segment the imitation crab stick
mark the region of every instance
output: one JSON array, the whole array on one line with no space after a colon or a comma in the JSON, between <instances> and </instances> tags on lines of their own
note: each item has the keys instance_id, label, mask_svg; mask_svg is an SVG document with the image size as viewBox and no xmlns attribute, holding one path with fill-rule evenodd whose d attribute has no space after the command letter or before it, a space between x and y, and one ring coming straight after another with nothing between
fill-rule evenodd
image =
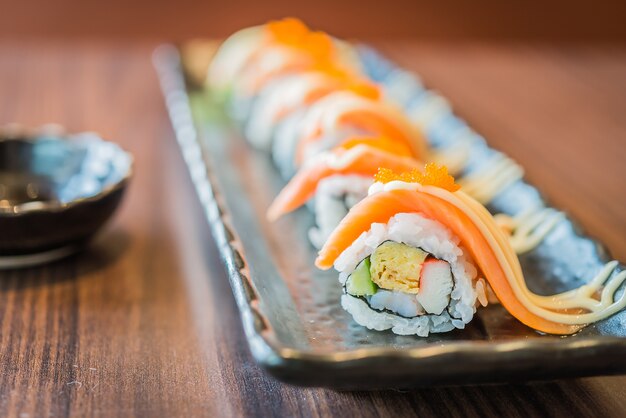
<instances>
[{"instance_id":1,"label":"imitation crab stick","mask_svg":"<svg viewBox=\"0 0 626 418\"><path fill-rule=\"evenodd\" d=\"M314 195L319 183L324 179L334 175L352 175L373 176L381 166L389 167L399 171L411 170L422 165L411 157L407 148L388 139L382 138L353 138L346 141L331 153L316 160L301 169L283 189L273 202L268 211L268 219L275 220L281 216L296 209L302 205Z\"/></svg>"},{"instance_id":2,"label":"imitation crab stick","mask_svg":"<svg viewBox=\"0 0 626 418\"><path fill-rule=\"evenodd\" d=\"M623 308L624 296L617 302L607 304L598 303L597 309L587 303L582 293L571 291L552 296L541 296L533 294L526 286L519 261L505 236L485 208L462 191L455 191L454 182L435 173L431 178L415 171L412 176L397 177L381 187L381 191L372 194L352 208L321 249L315 265L323 269L329 269L342 252L346 249L364 232L368 231L373 223L386 223L393 216L400 213L419 213L444 225L456 235L472 257L503 306L519 321L536 330L552 334L566 335L575 333L587 324L604 318ZM411 177L419 177L422 184L411 181ZM606 289L615 287L607 284ZM576 306L586 307L581 309Z\"/></svg>"}]
</instances>

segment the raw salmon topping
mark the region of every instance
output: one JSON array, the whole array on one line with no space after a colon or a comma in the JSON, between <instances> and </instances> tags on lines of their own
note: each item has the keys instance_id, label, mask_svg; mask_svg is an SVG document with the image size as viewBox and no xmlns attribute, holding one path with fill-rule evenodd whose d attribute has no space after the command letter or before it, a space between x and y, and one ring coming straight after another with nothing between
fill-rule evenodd
<instances>
[{"instance_id":1,"label":"raw salmon topping","mask_svg":"<svg viewBox=\"0 0 626 418\"><path fill-rule=\"evenodd\" d=\"M365 98L373 100L379 100L382 95L380 87L371 81L360 76L352 70L340 66L333 62L328 61L324 59L320 59L312 68L313 71L317 71L331 77L339 82L339 86L346 90Z\"/></svg>"},{"instance_id":2,"label":"raw salmon topping","mask_svg":"<svg viewBox=\"0 0 626 418\"><path fill-rule=\"evenodd\" d=\"M378 100L381 96L381 92L379 87L372 83L365 81L356 81L349 84L346 89L362 97L374 100Z\"/></svg>"},{"instance_id":3,"label":"raw salmon topping","mask_svg":"<svg viewBox=\"0 0 626 418\"><path fill-rule=\"evenodd\" d=\"M426 163L423 173L416 169L407 172L397 173L390 169L380 167L378 172L374 177L375 181L380 182L384 184L393 181L401 181L411 183L418 183L425 186L433 186L441 188L451 192L454 192L460 189L460 185L456 184L454 178L448 174L448 170L446 166L440 166L434 163Z\"/></svg>"},{"instance_id":4,"label":"raw salmon topping","mask_svg":"<svg viewBox=\"0 0 626 418\"><path fill-rule=\"evenodd\" d=\"M300 20L295 18L285 18L285 19L269 22L266 26L266 28L273 40L280 43L291 44L297 43L307 35L310 31L308 27Z\"/></svg>"},{"instance_id":5,"label":"raw salmon topping","mask_svg":"<svg viewBox=\"0 0 626 418\"><path fill-rule=\"evenodd\" d=\"M337 148L347 150L356 147L357 145L364 144L380 150L385 151L400 156L411 157L412 153L409 147L402 142L386 137L367 136L365 137L351 137L343 141Z\"/></svg>"},{"instance_id":6,"label":"raw salmon topping","mask_svg":"<svg viewBox=\"0 0 626 418\"><path fill-rule=\"evenodd\" d=\"M332 40L329 35L322 32L313 31L309 30L305 24L299 20L294 18L287 18L279 21L270 22L267 27L270 37L274 42L295 48L304 50L319 61L330 61L333 57L334 50Z\"/></svg>"}]
</instances>

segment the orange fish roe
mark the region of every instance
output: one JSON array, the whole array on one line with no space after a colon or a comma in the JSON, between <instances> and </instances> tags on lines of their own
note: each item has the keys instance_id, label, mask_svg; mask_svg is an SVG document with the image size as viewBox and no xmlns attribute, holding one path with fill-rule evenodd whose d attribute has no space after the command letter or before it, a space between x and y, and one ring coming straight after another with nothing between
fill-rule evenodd
<instances>
[{"instance_id":1,"label":"orange fish roe","mask_svg":"<svg viewBox=\"0 0 626 418\"><path fill-rule=\"evenodd\" d=\"M310 70L322 72L342 82L345 89L363 97L375 100L381 99L381 89L373 83L357 76L354 72L336 65L334 45L330 36L322 32L313 32L300 20L293 18L285 18L285 19L271 22L266 25L270 41L305 51L312 59L313 64Z\"/></svg>"},{"instance_id":2,"label":"orange fish roe","mask_svg":"<svg viewBox=\"0 0 626 418\"><path fill-rule=\"evenodd\" d=\"M459 190L460 186L456 184L454 178L448 174L448 170L446 166L440 166L434 163L425 164L424 173L416 169L408 172L396 173L392 170L385 168L379 168L378 172L374 177L375 181L383 183L388 183L392 181L401 181L411 183L418 183L425 186L435 186L453 192Z\"/></svg>"},{"instance_id":3,"label":"orange fish roe","mask_svg":"<svg viewBox=\"0 0 626 418\"><path fill-rule=\"evenodd\" d=\"M270 41L306 51L309 54L318 62L328 62L332 60L334 52L334 46L330 36L322 32L313 32L300 20L293 18L285 18L285 19L271 22L266 25Z\"/></svg>"},{"instance_id":4,"label":"orange fish roe","mask_svg":"<svg viewBox=\"0 0 626 418\"><path fill-rule=\"evenodd\" d=\"M305 37L300 45L300 48L305 50L320 62L325 62L329 61L333 58L334 50L334 46L330 36L322 32L311 32Z\"/></svg>"},{"instance_id":5,"label":"orange fish roe","mask_svg":"<svg viewBox=\"0 0 626 418\"><path fill-rule=\"evenodd\" d=\"M389 137L352 137L343 141L338 147L347 150L353 148L358 145L363 144L400 156L411 157L412 153L408 146L401 142L393 140Z\"/></svg>"},{"instance_id":6,"label":"orange fish roe","mask_svg":"<svg viewBox=\"0 0 626 418\"><path fill-rule=\"evenodd\" d=\"M297 43L310 32L309 28L301 21L295 18L285 18L285 19L274 21L267 23L266 28L271 38L275 41L280 43L291 44Z\"/></svg>"}]
</instances>

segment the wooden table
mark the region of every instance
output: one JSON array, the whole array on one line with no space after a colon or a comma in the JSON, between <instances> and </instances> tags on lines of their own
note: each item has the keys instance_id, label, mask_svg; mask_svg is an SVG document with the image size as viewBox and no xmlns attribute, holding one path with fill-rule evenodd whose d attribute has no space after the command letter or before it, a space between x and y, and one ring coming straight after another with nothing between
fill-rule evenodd
<instances>
[{"instance_id":1,"label":"wooden table","mask_svg":"<svg viewBox=\"0 0 626 418\"><path fill-rule=\"evenodd\" d=\"M374 416L391 415L514 416L545 415L624 416L626 412L626 377L612 377L504 386L420 390L407 393L391 392L354 393L289 387L265 375L250 357L229 285L176 145L150 60L153 44L82 43L66 44L0 44L0 123L16 121L31 125L54 121L67 126L70 131L93 130L122 144L136 156L136 174L120 213L85 253L50 266L0 273L0 415L22 417L57 416L294 416ZM426 82L449 97L457 110L495 146L524 164L528 175L556 205L569 211L594 235L605 241L616 257L626 261L626 172L626 49L540 48L526 46L426 45L409 41L377 44L394 59L420 73Z\"/></svg>"}]
</instances>

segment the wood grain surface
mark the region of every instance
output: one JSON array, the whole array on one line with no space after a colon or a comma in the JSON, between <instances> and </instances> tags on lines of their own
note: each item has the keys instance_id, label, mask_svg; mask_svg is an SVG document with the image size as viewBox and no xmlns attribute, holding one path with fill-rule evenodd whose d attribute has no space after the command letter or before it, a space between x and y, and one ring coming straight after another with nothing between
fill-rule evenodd
<instances>
[{"instance_id":1,"label":"wood grain surface","mask_svg":"<svg viewBox=\"0 0 626 418\"><path fill-rule=\"evenodd\" d=\"M626 377L596 378L503 386L427 389L409 392L343 392L286 386L265 375L250 357L229 285L178 150L149 59L154 44L73 43L0 43L0 123L17 122L32 125L58 121L72 131L93 130L120 143L136 156L136 173L121 211L85 253L48 266L0 273L0 416L30 417L61 416L451 416L624 416L626 412ZM594 235L606 242L616 257L626 261L626 177L623 172L626 153L626 49L535 49L518 45L425 45L408 42L376 43L387 54L405 66L419 71L426 83L448 96L459 113L494 145L524 164L528 175L556 205L567 210Z\"/></svg>"}]
</instances>

